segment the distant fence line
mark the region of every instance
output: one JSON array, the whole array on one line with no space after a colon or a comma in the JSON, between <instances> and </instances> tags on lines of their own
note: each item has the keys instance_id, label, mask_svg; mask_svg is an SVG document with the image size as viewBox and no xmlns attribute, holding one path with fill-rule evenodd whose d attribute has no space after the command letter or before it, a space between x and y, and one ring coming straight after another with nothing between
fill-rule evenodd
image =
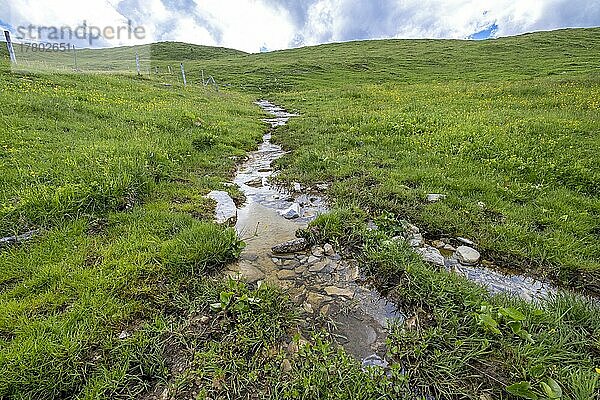
<instances>
[{"instance_id":1,"label":"distant fence line","mask_svg":"<svg viewBox=\"0 0 600 400\"><path fill-rule=\"evenodd\" d=\"M11 64L16 68L45 70L64 71L83 72L85 68L85 56L78 57L78 52L83 49L76 49L75 46L54 51L52 46L44 48L42 44L38 45L30 43L15 43L22 52L18 55L24 59L18 59L14 44L9 31L5 29L4 34ZM102 68L91 68L87 70L90 72L117 72L132 71L133 66L138 76L142 76L143 60L137 50L134 58L128 63L126 59L112 60ZM153 69L155 76L159 77L167 75L173 77L186 88L190 82L189 76L186 72L183 62L180 62L181 77L173 72L174 70L171 65L167 65L167 74L163 74L159 73L161 66L155 65L152 69L152 65L143 68L151 79ZM219 86L213 76L209 75L206 79L204 70L200 70L201 74L200 79L203 87L211 86L214 90L219 91ZM120 70L114 68L115 63L121 63L126 69ZM85 52L88 56L88 64L89 62L89 53ZM72 52L72 57L67 54ZM26 54L32 57L25 57Z\"/></svg>"}]
</instances>

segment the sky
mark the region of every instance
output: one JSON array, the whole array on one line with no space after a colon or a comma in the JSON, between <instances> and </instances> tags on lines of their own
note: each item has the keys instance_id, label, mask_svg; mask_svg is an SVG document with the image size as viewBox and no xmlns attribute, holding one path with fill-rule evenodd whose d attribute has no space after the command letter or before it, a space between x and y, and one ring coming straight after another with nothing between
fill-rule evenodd
<instances>
[{"instance_id":1,"label":"sky","mask_svg":"<svg viewBox=\"0 0 600 400\"><path fill-rule=\"evenodd\" d=\"M77 0L0 0L0 26L11 31L12 36L18 41L36 41L65 42L76 44L80 47L105 47L146 43L160 41L179 41L197 44L234 48L248 52L269 51L316 44L355 40L393 38L430 38L483 39L521 34L527 32L572 27L600 26L600 0L343 0ZM67 37L66 30L59 31L59 27L69 27L73 33L79 28L79 36Z\"/></svg>"}]
</instances>

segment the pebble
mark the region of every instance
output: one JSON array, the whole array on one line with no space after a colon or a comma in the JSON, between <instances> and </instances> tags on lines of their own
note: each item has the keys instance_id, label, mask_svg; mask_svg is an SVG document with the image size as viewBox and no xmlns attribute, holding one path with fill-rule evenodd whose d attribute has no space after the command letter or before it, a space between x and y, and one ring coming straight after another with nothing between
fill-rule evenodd
<instances>
[{"instance_id":1,"label":"pebble","mask_svg":"<svg viewBox=\"0 0 600 400\"><path fill-rule=\"evenodd\" d=\"M456 251L456 248L450 244L445 244L443 248L445 249L443 250L452 251L452 252Z\"/></svg>"},{"instance_id":2,"label":"pebble","mask_svg":"<svg viewBox=\"0 0 600 400\"><path fill-rule=\"evenodd\" d=\"M333 299L330 297L326 296L313 292L309 292L307 296L307 302L311 304L315 308L319 308L324 303L331 301Z\"/></svg>"},{"instance_id":3,"label":"pebble","mask_svg":"<svg viewBox=\"0 0 600 400\"><path fill-rule=\"evenodd\" d=\"M477 264L481 257L480 253L476 250L470 247L466 246L459 246L456 250L455 255L459 262L466 265L472 265Z\"/></svg>"},{"instance_id":4,"label":"pebble","mask_svg":"<svg viewBox=\"0 0 600 400\"><path fill-rule=\"evenodd\" d=\"M261 270L254 266L246 262L239 262L239 272L234 271L230 271L228 274L231 278L236 279L240 278L252 284L260 280L265 280L265 274Z\"/></svg>"},{"instance_id":5,"label":"pebble","mask_svg":"<svg viewBox=\"0 0 600 400\"><path fill-rule=\"evenodd\" d=\"M410 237L409 238L408 242L411 247L420 247L424 244L424 240L422 235L417 233L418 234L414 234Z\"/></svg>"},{"instance_id":6,"label":"pebble","mask_svg":"<svg viewBox=\"0 0 600 400\"><path fill-rule=\"evenodd\" d=\"M429 202L437 202L446 198L446 195L442 194L427 194L426 200Z\"/></svg>"},{"instance_id":7,"label":"pebble","mask_svg":"<svg viewBox=\"0 0 600 400\"><path fill-rule=\"evenodd\" d=\"M272 247L273 253L277 253L281 254L292 253L298 252L304 250L308 245L307 239L301 238L297 238L299 239L294 239L277 245Z\"/></svg>"},{"instance_id":8,"label":"pebble","mask_svg":"<svg viewBox=\"0 0 600 400\"><path fill-rule=\"evenodd\" d=\"M313 264L319 261L320 259L321 258L312 255L308 257L307 263L309 264Z\"/></svg>"},{"instance_id":9,"label":"pebble","mask_svg":"<svg viewBox=\"0 0 600 400\"><path fill-rule=\"evenodd\" d=\"M442 248L444 248L445 244L443 241L439 240L435 240L432 242L432 246L439 249Z\"/></svg>"},{"instance_id":10,"label":"pebble","mask_svg":"<svg viewBox=\"0 0 600 400\"><path fill-rule=\"evenodd\" d=\"M281 371L285 373L287 373L291 371L292 370L292 366L290 361L288 359L284 359L281 364Z\"/></svg>"},{"instance_id":11,"label":"pebble","mask_svg":"<svg viewBox=\"0 0 600 400\"><path fill-rule=\"evenodd\" d=\"M417 252L420 253L424 261L439 266L443 267L445 264L445 260L443 256L438 249L430 246L426 246L428 247L420 248L416 249Z\"/></svg>"},{"instance_id":12,"label":"pebble","mask_svg":"<svg viewBox=\"0 0 600 400\"><path fill-rule=\"evenodd\" d=\"M295 270L296 267L298 267L298 263L296 261L288 260L282 260L282 262L280 265L280 269L289 270Z\"/></svg>"},{"instance_id":13,"label":"pebble","mask_svg":"<svg viewBox=\"0 0 600 400\"><path fill-rule=\"evenodd\" d=\"M324 248L323 248L319 246L314 246L311 251L312 255L316 257L322 257L324 254Z\"/></svg>"},{"instance_id":14,"label":"pebble","mask_svg":"<svg viewBox=\"0 0 600 400\"><path fill-rule=\"evenodd\" d=\"M301 207L298 203L294 203L288 209L279 212L281 216L287 219L296 219L300 217L301 215Z\"/></svg>"},{"instance_id":15,"label":"pebble","mask_svg":"<svg viewBox=\"0 0 600 400\"><path fill-rule=\"evenodd\" d=\"M297 267L293 270L297 273L295 274L302 274L307 270L306 267L307 266L301 265Z\"/></svg>"},{"instance_id":16,"label":"pebble","mask_svg":"<svg viewBox=\"0 0 600 400\"><path fill-rule=\"evenodd\" d=\"M332 245L328 243L326 244L325 244L323 248L324 250L324 254L328 256L333 256L335 255L335 251Z\"/></svg>"},{"instance_id":17,"label":"pebble","mask_svg":"<svg viewBox=\"0 0 600 400\"><path fill-rule=\"evenodd\" d=\"M466 238L462 237L457 237L456 239L460 242L468 246L474 246L475 244L474 242Z\"/></svg>"},{"instance_id":18,"label":"pebble","mask_svg":"<svg viewBox=\"0 0 600 400\"><path fill-rule=\"evenodd\" d=\"M329 266L329 262L328 260L325 260L318 262L308 268L309 272L316 273L321 272Z\"/></svg>"},{"instance_id":19,"label":"pebble","mask_svg":"<svg viewBox=\"0 0 600 400\"><path fill-rule=\"evenodd\" d=\"M274 264L278 266L282 265L283 264L283 260L281 260L278 258L272 257L271 259Z\"/></svg>"},{"instance_id":20,"label":"pebble","mask_svg":"<svg viewBox=\"0 0 600 400\"><path fill-rule=\"evenodd\" d=\"M302 307L306 312L310 314L314 313L314 310L311 304L306 302L305 301L302 305Z\"/></svg>"},{"instance_id":21,"label":"pebble","mask_svg":"<svg viewBox=\"0 0 600 400\"><path fill-rule=\"evenodd\" d=\"M288 280L295 279L297 275L296 275L295 271L289 270L281 270L277 272L277 278L281 280Z\"/></svg>"},{"instance_id":22,"label":"pebble","mask_svg":"<svg viewBox=\"0 0 600 400\"><path fill-rule=\"evenodd\" d=\"M336 296L350 298L354 297L354 291L350 289L344 289L333 286L329 286L324 288L324 291L330 296Z\"/></svg>"}]
</instances>

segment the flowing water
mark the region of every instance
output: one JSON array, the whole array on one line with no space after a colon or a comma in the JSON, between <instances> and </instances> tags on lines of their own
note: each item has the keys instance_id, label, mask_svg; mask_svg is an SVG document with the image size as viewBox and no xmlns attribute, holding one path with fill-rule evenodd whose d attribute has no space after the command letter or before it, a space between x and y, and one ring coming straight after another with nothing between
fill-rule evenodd
<instances>
[{"instance_id":1,"label":"flowing water","mask_svg":"<svg viewBox=\"0 0 600 400\"><path fill-rule=\"evenodd\" d=\"M250 154L248 160L241 165L234 180L246 196L246 204L238 210L236 229L246 243L240 262L231 268L230 275L240 275L251 282L262 281L277 285L287 291L295 302L311 315L321 314L333 322L332 334L347 351L363 361L364 365L384 365L386 331L388 322L404 318L394 305L362 283L358 264L355 260L343 259L337 254L319 247L284 255L274 255L271 250L273 246L295 238L296 231L307 226L308 222L327 209L325 200L309 189L297 188L293 191L286 191L273 185L270 180L274 175L271 163L285 154L281 147L271 142L271 131L265 134L258 150ZM261 101L257 104L274 117L265 121L273 128L286 124L288 119L295 116L266 101ZM297 218L288 219L281 215L296 204Z\"/></svg>"},{"instance_id":2,"label":"flowing water","mask_svg":"<svg viewBox=\"0 0 600 400\"><path fill-rule=\"evenodd\" d=\"M233 181L246 196L246 204L237 211L236 228L240 237L247 243L238 263L230 267L228 274L233 277L241 277L251 283L266 282L276 285L287 291L293 300L312 316L321 315L333 322L331 332L336 341L366 365L386 366L385 355L385 340L389 323L403 322L405 317L394 305L365 283L356 260L343 258L329 249L317 247L283 255L274 255L271 247L295 238L296 231L327 210L326 201L310 188L302 188L297 183L291 192L276 186L270 181L275 175L271 163L286 154L281 147L271 142L271 131L296 116L265 100L256 103L274 117L263 120L271 125L271 130L265 134L258 150L249 154L248 158L240 167ZM450 257L446 257L445 261L448 268L488 287L491 292L510 292L530 300L543 297L554 290L550 285L518 275L507 275L485 268L460 265Z\"/></svg>"}]
</instances>

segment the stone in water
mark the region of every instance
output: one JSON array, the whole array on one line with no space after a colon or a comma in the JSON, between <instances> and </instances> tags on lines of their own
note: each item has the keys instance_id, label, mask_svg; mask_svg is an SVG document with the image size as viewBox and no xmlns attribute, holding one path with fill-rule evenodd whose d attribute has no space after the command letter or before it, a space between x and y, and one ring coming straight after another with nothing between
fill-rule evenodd
<instances>
[{"instance_id":1,"label":"stone in water","mask_svg":"<svg viewBox=\"0 0 600 400\"><path fill-rule=\"evenodd\" d=\"M280 211L280 215L287 219L295 219L300 217L301 215L301 211L299 203L295 203L287 209L283 211Z\"/></svg>"},{"instance_id":2,"label":"stone in water","mask_svg":"<svg viewBox=\"0 0 600 400\"><path fill-rule=\"evenodd\" d=\"M481 257L480 253L476 250L470 247L466 246L459 246L456 251L455 255L459 262L466 265L472 265L477 264Z\"/></svg>"},{"instance_id":3,"label":"stone in water","mask_svg":"<svg viewBox=\"0 0 600 400\"><path fill-rule=\"evenodd\" d=\"M215 214L215 218L216 222L221 224L233 221L237 218L237 209L233 200L227 192L221 191L211 191L206 197L211 199L217 202Z\"/></svg>"},{"instance_id":4,"label":"stone in water","mask_svg":"<svg viewBox=\"0 0 600 400\"><path fill-rule=\"evenodd\" d=\"M293 253L305 250L308 245L307 239L302 238L297 238L299 239L294 239L277 245L272 247L272 252L278 254L282 254Z\"/></svg>"}]
</instances>

